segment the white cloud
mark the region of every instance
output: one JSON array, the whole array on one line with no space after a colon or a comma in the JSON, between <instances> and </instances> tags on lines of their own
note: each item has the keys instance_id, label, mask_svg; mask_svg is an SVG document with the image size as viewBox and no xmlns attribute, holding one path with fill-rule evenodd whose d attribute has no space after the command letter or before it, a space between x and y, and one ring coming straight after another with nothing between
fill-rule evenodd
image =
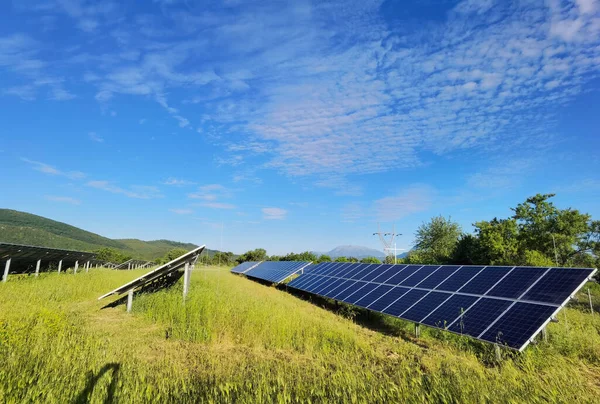
<instances>
[{"instance_id":1,"label":"white cloud","mask_svg":"<svg viewBox=\"0 0 600 404\"><path fill-rule=\"evenodd\" d=\"M488 167L480 171L470 175L467 179L467 185L477 189L510 189L519 186L523 181L529 169L535 165L536 156L530 156L522 159L504 159L494 162Z\"/></svg>"},{"instance_id":2,"label":"white cloud","mask_svg":"<svg viewBox=\"0 0 600 404\"><path fill-rule=\"evenodd\" d=\"M589 0L508 3L490 0L461 0L447 15L409 31L383 15L380 1L276 5L264 1L226 10L206 3L201 14L187 8L166 8L161 16L143 15L110 27L113 52L91 48L63 62L84 68L87 85L95 87L97 101L107 103L122 94L155 101L181 128L201 128L202 138L223 147L224 154L215 156L216 163L274 169L290 177L306 177L318 186L333 189L342 194L358 195L362 191L347 178L426 165L422 156L451 154L464 150L498 154L514 148L539 148L558 111L586 88L586 84L597 77L600 58L600 28L597 1ZM19 34L0 38L0 64L21 77L39 76L56 61L42 59L44 45ZM96 4L74 0L61 0L59 9L71 17L81 29L88 20L88 30L99 32L123 5L110 2ZM35 84L16 82L0 92L32 100L40 89ZM64 84L43 84L52 92ZM200 105L202 113L191 115L193 106ZM244 181L245 174L236 175L237 181ZM202 122L191 122L192 115Z\"/></svg>"},{"instance_id":3,"label":"white cloud","mask_svg":"<svg viewBox=\"0 0 600 404\"><path fill-rule=\"evenodd\" d=\"M169 209L169 211L179 215L188 215L193 213L194 211L191 209L186 209L182 208L180 209Z\"/></svg>"},{"instance_id":4,"label":"white cloud","mask_svg":"<svg viewBox=\"0 0 600 404\"><path fill-rule=\"evenodd\" d=\"M433 202L435 194L435 190L431 187L427 185L416 184L402 190L395 195L376 200L373 204L374 213L377 221L384 222L393 222L412 214L425 211L429 209Z\"/></svg>"},{"instance_id":5,"label":"white cloud","mask_svg":"<svg viewBox=\"0 0 600 404\"><path fill-rule=\"evenodd\" d=\"M73 205L80 205L81 201L77 199L70 197L58 196L46 195L45 198L46 200L54 202L65 203Z\"/></svg>"},{"instance_id":6,"label":"white cloud","mask_svg":"<svg viewBox=\"0 0 600 404\"><path fill-rule=\"evenodd\" d=\"M21 160L31 165L35 171L39 171L46 174L58 176L63 176L72 179L81 179L85 177L84 173L77 171L62 171L51 165L45 163L32 160L25 158L21 158Z\"/></svg>"},{"instance_id":7,"label":"white cloud","mask_svg":"<svg viewBox=\"0 0 600 404\"><path fill-rule=\"evenodd\" d=\"M94 132L90 132L89 131L88 136L92 141L100 143L104 142L104 138L101 137Z\"/></svg>"},{"instance_id":8,"label":"white cloud","mask_svg":"<svg viewBox=\"0 0 600 404\"><path fill-rule=\"evenodd\" d=\"M263 219L270 220L281 220L285 219L286 215L287 215L288 211L284 209L275 207L268 207L266 208L262 208L261 210L263 214Z\"/></svg>"},{"instance_id":9,"label":"white cloud","mask_svg":"<svg viewBox=\"0 0 600 404\"><path fill-rule=\"evenodd\" d=\"M173 177L169 177L166 181L163 182L164 185L177 186L183 186L192 185L196 184L194 182L183 179Z\"/></svg>"},{"instance_id":10,"label":"white cloud","mask_svg":"<svg viewBox=\"0 0 600 404\"><path fill-rule=\"evenodd\" d=\"M98 180L90 181L86 183L87 186L112 193L125 195L126 197L138 199L150 199L161 198L163 196L158 188L153 186L146 186L134 185L127 189L119 187L108 181Z\"/></svg>"},{"instance_id":11,"label":"white cloud","mask_svg":"<svg viewBox=\"0 0 600 404\"><path fill-rule=\"evenodd\" d=\"M234 205L229 203L215 202L205 202L207 203L203 203L196 205L199 206L215 209L234 209L237 207Z\"/></svg>"},{"instance_id":12,"label":"white cloud","mask_svg":"<svg viewBox=\"0 0 600 404\"><path fill-rule=\"evenodd\" d=\"M192 199L198 199L210 201L214 201L218 199L225 198L230 198L232 195L232 191L222 185L218 184L209 184L202 186L198 187L198 191L193 193L188 194L188 197Z\"/></svg>"}]
</instances>

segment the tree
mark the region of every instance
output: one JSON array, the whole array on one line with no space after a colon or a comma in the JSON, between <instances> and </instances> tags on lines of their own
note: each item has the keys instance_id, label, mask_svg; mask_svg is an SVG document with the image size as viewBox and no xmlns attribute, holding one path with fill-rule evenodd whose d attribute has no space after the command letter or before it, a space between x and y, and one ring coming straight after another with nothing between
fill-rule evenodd
<instances>
[{"instance_id":1,"label":"tree","mask_svg":"<svg viewBox=\"0 0 600 404\"><path fill-rule=\"evenodd\" d=\"M361 263L376 264L381 264L381 262L378 258L374 257L365 257L360 261Z\"/></svg>"},{"instance_id":2,"label":"tree","mask_svg":"<svg viewBox=\"0 0 600 404\"><path fill-rule=\"evenodd\" d=\"M118 250L111 248L103 248L96 251L96 259L101 261L105 261L114 263L119 264L129 260L132 258L130 255L125 254Z\"/></svg>"},{"instance_id":3,"label":"tree","mask_svg":"<svg viewBox=\"0 0 600 404\"><path fill-rule=\"evenodd\" d=\"M519 205L513 209L514 213L513 219L518 223L521 254L523 258L527 251L536 251L543 256L555 261L560 265L572 265L593 262L598 256L600 249L600 222L592 220L590 215L581 213L574 209L558 209L550 200L555 194L537 194Z\"/></svg>"},{"instance_id":4,"label":"tree","mask_svg":"<svg viewBox=\"0 0 600 404\"><path fill-rule=\"evenodd\" d=\"M465 265L472 265L477 263L481 260L480 255L480 247L478 238L473 235L469 234L465 234L460 237L452 255L452 261L454 264Z\"/></svg>"},{"instance_id":5,"label":"tree","mask_svg":"<svg viewBox=\"0 0 600 404\"><path fill-rule=\"evenodd\" d=\"M234 264L235 262L234 256L232 252L224 252L216 251L212 258L212 264L215 265L224 265L228 266Z\"/></svg>"},{"instance_id":6,"label":"tree","mask_svg":"<svg viewBox=\"0 0 600 404\"><path fill-rule=\"evenodd\" d=\"M320 255L317 260L318 263L327 262L331 262L332 260L330 256L326 255Z\"/></svg>"},{"instance_id":7,"label":"tree","mask_svg":"<svg viewBox=\"0 0 600 404\"><path fill-rule=\"evenodd\" d=\"M475 248L472 252L474 256L472 257L475 264L504 265L515 265L519 260L519 251L520 247L519 234L519 230L515 219L504 219L500 220L495 218L490 221L482 221L474 224L476 237Z\"/></svg>"},{"instance_id":8,"label":"tree","mask_svg":"<svg viewBox=\"0 0 600 404\"><path fill-rule=\"evenodd\" d=\"M336 258L335 258L334 262L349 262L347 257L338 257Z\"/></svg>"},{"instance_id":9,"label":"tree","mask_svg":"<svg viewBox=\"0 0 600 404\"><path fill-rule=\"evenodd\" d=\"M423 263L441 264L450 262L456 245L462 233L460 225L449 218L447 219L441 216L438 216L431 219L430 223L424 223L417 229L415 243L415 247L413 253L425 260Z\"/></svg>"},{"instance_id":10,"label":"tree","mask_svg":"<svg viewBox=\"0 0 600 404\"><path fill-rule=\"evenodd\" d=\"M266 250L261 248L256 248L258 249L250 250L243 254L238 257L237 262L239 264L244 262L253 261L263 261L267 259L267 255Z\"/></svg>"},{"instance_id":11,"label":"tree","mask_svg":"<svg viewBox=\"0 0 600 404\"><path fill-rule=\"evenodd\" d=\"M170 250L165 256L160 259L159 260L161 264L163 264L171 261L189 252L185 249L181 248L176 248L171 250Z\"/></svg>"},{"instance_id":12,"label":"tree","mask_svg":"<svg viewBox=\"0 0 600 404\"><path fill-rule=\"evenodd\" d=\"M311 252L307 251L298 254L294 253L290 253L282 257L281 256L281 261L303 261L316 262L317 258L315 254Z\"/></svg>"}]
</instances>

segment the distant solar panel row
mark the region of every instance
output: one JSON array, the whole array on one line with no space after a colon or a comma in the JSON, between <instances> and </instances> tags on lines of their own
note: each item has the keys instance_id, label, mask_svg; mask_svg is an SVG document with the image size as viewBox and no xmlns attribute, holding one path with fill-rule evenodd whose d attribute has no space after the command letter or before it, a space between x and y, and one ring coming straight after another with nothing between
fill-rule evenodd
<instances>
[{"instance_id":1,"label":"distant solar panel row","mask_svg":"<svg viewBox=\"0 0 600 404\"><path fill-rule=\"evenodd\" d=\"M522 351L568 300L594 273L594 269L485 266L390 265L343 263L324 263L313 266L305 273L287 284L291 287L408 320L514 348Z\"/></svg>"},{"instance_id":2,"label":"distant solar panel row","mask_svg":"<svg viewBox=\"0 0 600 404\"><path fill-rule=\"evenodd\" d=\"M263 280L275 283L279 283L303 270L303 269L311 264L310 262L292 261L264 261L257 263L252 263L255 265L244 265L249 263L243 263L232 269L231 272L238 273L242 273L249 277Z\"/></svg>"},{"instance_id":3,"label":"distant solar panel row","mask_svg":"<svg viewBox=\"0 0 600 404\"><path fill-rule=\"evenodd\" d=\"M245 262L235 267L231 270L231 272L236 273L244 273L249 270L253 268L262 262L263 261L248 261L250 262Z\"/></svg>"}]
</instances>

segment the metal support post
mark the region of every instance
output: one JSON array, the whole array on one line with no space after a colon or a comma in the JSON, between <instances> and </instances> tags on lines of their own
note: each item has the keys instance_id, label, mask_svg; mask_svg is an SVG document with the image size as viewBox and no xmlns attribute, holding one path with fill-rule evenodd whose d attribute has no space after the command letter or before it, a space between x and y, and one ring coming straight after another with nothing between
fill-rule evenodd
<instances>
[{"instance_id":1,"label":"metal support post","mask_svg":"<svg viewBox=\"0 0 600 404\"><path fill-rule=\"evenodd\" d=\"M190 270L189 266L189 262L186 262L184 270L184 280L183 291L183 295L184 303L187 296L189 287L189 274Z\"/></svg>"},{"instance_id":2,"label":"metal support post","mask_svg":"<svg viewBox=\"0 0 600 404\"><path fill-rule=\"evenodd\" d=\"M588 287L587 291L588 293L588 297L590 309L590 310L592 317L594 313L592 301L590 290Z\"/></svg>"},{"instance_id":3,"label":"metal support post","mask_svg":"<svg viewBox=\"0 0 600 404\"><path fill-rule=\"evenodd\" d=\"M416 323L415 326L415 337L418 338L420 337L420 324Z\"/></svg>"},{"instance_id":4,"label":"metal support post","mask_svg":"<svg viewBox=\"0 0 600 404\"><path fill-rule=\"evenodd\" d=\"M41 263L41 259L38 259L36 263L36 267L35 274L36 277L39 276L40 267Z\"/></svg>"},{"instance_id":5,"label":"metal support post","mask_svg":"<svg viewBox=\"0 0 600 404\"><path fill-rule=\"evenodd\" d=\"M132 269L131 268L131 263L128 263L128 270Z\"/></svg>"},{"instance_id":6,"label":"metal support post","mask_svg":"<svg viewBox=\"0 0 600 404\"><path fill-rule=\"evenodd\" d=\"M9 270L11 262L11 258L9 258L6 262L3 276L2 280L3 282L7 282L8 277L9 273Z\"/></svg>"},{"instance_id":7,"label":"metal support post","mask_svg":"<svg viewBox=\"0 0 600 404\"><path fill-rule=\"evenodd\" d=\"M501 345L495 344L495 351L496 359L499 363L502 359L502 354L500 346Z\"/></svg>"},{"instance_id":8,"label":"metal support post","mask_svg":"<svg viewBox=\"0 0 600 404\"><path fill-rule=\"evenodd\" d=\"M545 342L549 341L548 340L548 336L547 329L548 328L544 327L541 332L542 340Z\"/></svg>"},{"instance_id":9,"label":"metal support post","mask_svg":"<svg viewBox=\"0 0 600 404\"><path fill-rule=\"evenodd\" d=\"M127 311L128 313L131 312L132 308L133 298L133 289L130 289L128 292L127 305Z\"/></svg>"},{"instance_id":10,"label":"metal support post","mask_svg":"<svg viewBox=\"0 0 600 404\"><path fill-rule=\"evenodd\" d=\"M64 261L60 260L58 266L58 273L60 274L62 267L62 262Z\"/></svg>"},{"instance_id":11,"label":"metal support post","mask_svg":"<svg viewBox=\"0 0 600 404\"><path fill-rule=\"evenodd\" d=\"M76 261L75 264L74 270L74 274L76 274L78 269L79 263L78 265L78 261Z\"/></svg>"},{"instance_id":12,"label":"metal support post","mask_svg":"<svg viewBox=\"0 0 600 404\"><path fill-rule=\"evenodd\" d=\"M91 262L87 261L85 266L86 272L87 274L89 271L89 269L90 263Z\"/></svg>"}]
</instances>

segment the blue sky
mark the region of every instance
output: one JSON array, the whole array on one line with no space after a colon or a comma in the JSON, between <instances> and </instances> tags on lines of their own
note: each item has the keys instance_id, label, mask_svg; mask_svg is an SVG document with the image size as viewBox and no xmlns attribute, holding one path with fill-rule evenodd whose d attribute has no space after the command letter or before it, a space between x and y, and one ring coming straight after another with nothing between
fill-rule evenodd
<instances>
[{"instance_id":1,"label":"blue sky","mask_svg":"<svg viewBox=\"0 0 600 404\"><path fill-rule=\"evenodd\" d=\"M394 224L400 233L398 248L410 248L417 226L435 215L450 216L470 232L472 222L511 215L509 209L535 193L555 192L559 207L574 207L600 218L600 76L600 3L594 0L560 1L332 1L235 1L156 0L152 1L10 0L0 4L0 206L40 214L113 238L170 239L193 242L238 253L261 246L273 254L307 250L325 251L345 243L381 248L373 235L379 221L386 230Z\"/></svg>"}]
</instances>

